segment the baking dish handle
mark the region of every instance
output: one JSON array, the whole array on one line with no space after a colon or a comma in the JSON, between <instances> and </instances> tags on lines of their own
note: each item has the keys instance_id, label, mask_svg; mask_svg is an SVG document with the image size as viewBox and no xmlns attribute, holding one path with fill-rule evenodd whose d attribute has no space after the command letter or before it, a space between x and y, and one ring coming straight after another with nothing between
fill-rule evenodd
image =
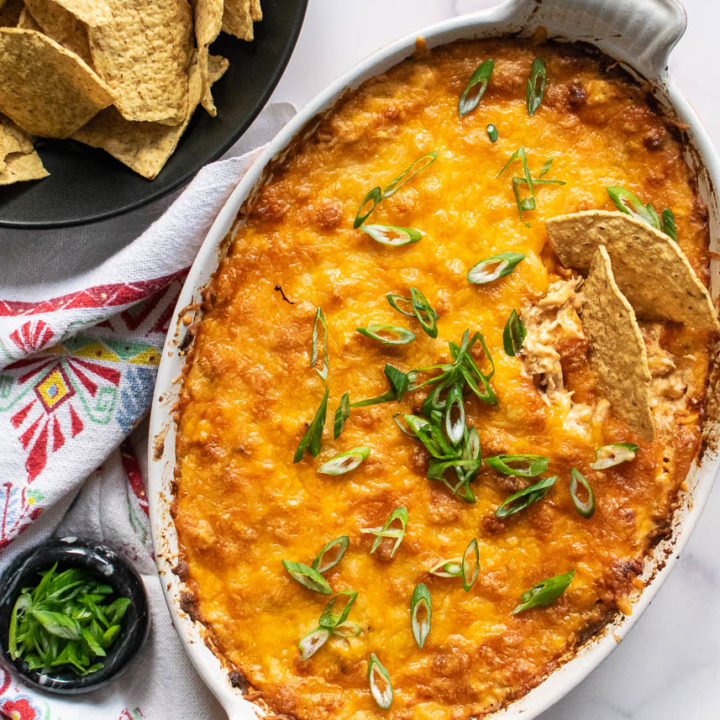
<instances>
[{"instance_id":1,"label":"baking dish handle","mask_svg":"<svg viewBox=\"0 0 720 720\"><path fill-rule=\"evenodd\" d=\"M568 36L575 40L583 40L596 45L613 57L625 61L646 77L656 78L662 75L666 67L669 54L686 29L687 19L685 11L679 0L510 0L514 16L525 28L532 29L544 25L552 36Z\"/></svg>"}]
</instances>

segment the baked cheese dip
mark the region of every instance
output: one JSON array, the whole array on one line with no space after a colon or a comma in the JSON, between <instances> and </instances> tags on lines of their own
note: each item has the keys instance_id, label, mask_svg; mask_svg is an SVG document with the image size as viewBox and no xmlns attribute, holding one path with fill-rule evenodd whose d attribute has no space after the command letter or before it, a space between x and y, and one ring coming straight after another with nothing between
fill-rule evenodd
<instances>
[{"instance_id":1,"label":"baked cheese dip","mask_svg":"<svg viewBox=\"0 0 720 720\"><path fill-rule=\"evenodd\" d=\"M183 608L207 628L208 640L246 696L277 718L326 719L460 720L484 716L528 692L619 613L631 614L646 556L669 531L688 471L700 448L710 347L719 324L706 288L709 262L707 212L696 194L678 130L609 59L568 44L502 39L455 43L429 52L421 41L414 56L347 95L303 134L242 211L193 332L178 410L176 493L173 511L182 557L178 570L188 586Z\"/></svg>"}]
</instances>

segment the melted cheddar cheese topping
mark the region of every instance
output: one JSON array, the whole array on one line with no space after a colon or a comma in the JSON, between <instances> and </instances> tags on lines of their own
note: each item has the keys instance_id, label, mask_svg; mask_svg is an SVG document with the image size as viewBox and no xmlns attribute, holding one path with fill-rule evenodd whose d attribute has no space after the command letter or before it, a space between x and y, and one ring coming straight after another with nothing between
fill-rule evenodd
<instances>
[{"instance_id":1,"label":"melted cheddar cheese topping","mask_svg":"<svg viewBox=\"0 0 720 720\"><path fill-rule=\"evenodd\" d=\"M527 692L619 611L629 613L645 555L669 527L680 486L696 453L708 360L708 334L668 322L644 327L658 379L682 371L681 398L664 405L661 380L656 405L671 418L672 432L658 431L655 442L642 442L598 398L582 332L575 332L572 298L533 313L538 303L576 281L549 249L543 221L558 214L597 208L614 209L605 187L623 186L654 206L674 210L680 244L701 279L707 277L707 226L676 131L647 101L646 90L571 46L503 40L458 43L414 56L348 95L295 146L247 208L209 289L184 380L178 416L176 522L191 600L186 607L206 624L213 645L251 695L278 716L308 720L326 719L459 720L488 713ZM527 482L483 468L472 485L478 502L467 504L427 477L427 455L418 441L401 433L391 419L396 412L419 413L424 389L395 402L352 410L339 439L332 439L332 416L345 391L354 402L386 392L385 362L406 370L451 361L447 341L459 342L465 329L483 332L496 366L497 407L466 397L467 420L478 428L484 457L501 453L535 453L551 459L547 473L560 476L548 497L503 520L494 517L497 506ZM349 617L363 629L356 638L333 637L308 660L301 660L296 643L316 625L328 597L303 588L283 570L282 559L309 563L325 543L343 534L351 540L346 556L325 576L333 589L359 592ZM370 188L386 185L420 155L436 151L438 159L377 208L368 221L421 229L422 241L399 248L382 245L352 226L358 206ZM312 324L318 305L327 320L330 402L320 456L293 464L293 454L323 395L324 383L310 366ZM557 401L531 369L544 358L505 355L502 331L513 308L533 322L532 347L548 348L565 397ZM523 174L518 163L496 178L511 154L522 144L535 177L549 156L555 159L547 176L566 183L537 186L537 209L519 218L510 177ZM437 340L388 306L387 292L408 296L410 286L419 288L439 314ZM460 556L473 536L479 541L480 577L468 593L458 579L435 578L427 572L438 560ZM513 615L521 594L537 582L573 569L576 576L565 593L549 606ZM468 284L465 273L478 261L505 250L527 255L510 275L487 285ZM460 120L457 100L474 69L488 57L496 61L489 87L476 111ZM433 608L431 632L422 650L411 633L409 604L413 589L421 581L429 587ZM381 526L398 505L410 512L405 538L392 559L389 539L371 556L373 537L360 530ZM379 709L369 691L366 668L373 652L387 669L396 695L389 711ZM594 489L598 509L589 520L577 513L568 491L571 467L579 468ZM370 446L370 456L357 470L335 477L316 473L320 463L355 446ZM415 342L396 347L382 345L355 330L371 323L399 324L416 332ZM596 447L632 441L641 447L635 460L603 471L592 470ZM525 85L534 57L546 60L548 81L543 102L532 118L526 112ZM487 124L498 127L498 142L488 140ZM548 336L548 328L563 326L568 331Z\"/></svg>"}]
</instances>

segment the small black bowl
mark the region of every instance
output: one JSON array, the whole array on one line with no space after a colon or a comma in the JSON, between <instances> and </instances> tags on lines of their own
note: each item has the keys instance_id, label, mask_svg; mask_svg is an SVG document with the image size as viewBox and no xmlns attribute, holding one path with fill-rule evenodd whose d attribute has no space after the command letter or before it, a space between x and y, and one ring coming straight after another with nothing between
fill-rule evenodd
<instances>
[{"instance_id":1,"label":"small black bowl","mask_svg":"<svg viewBox=\"0 0 720 720\"><path fill-rule=\"evenodd\" d=\"M122 558L107 546L80 541L73 537L51 540L32 549L15 560L0 579L0 650L5 661L16 669L27 683L39 689L60 694L78 694L100 689L116 679L128 668L142 646L149 632L148 600L143 583L136 571ZM8 636L11 614L16 600L23 588L36 586L42 573L51 568L56 561L60 571L73 567L85 568L113 588L117 594L131 600L122 622L122 629L114 645L109 649L102 668L86 676L78 676L69 670L61 670L48 674L30 669L25 661L20 658L14 661L10 657L8 649Z\"/></svg>"}]
</instances>

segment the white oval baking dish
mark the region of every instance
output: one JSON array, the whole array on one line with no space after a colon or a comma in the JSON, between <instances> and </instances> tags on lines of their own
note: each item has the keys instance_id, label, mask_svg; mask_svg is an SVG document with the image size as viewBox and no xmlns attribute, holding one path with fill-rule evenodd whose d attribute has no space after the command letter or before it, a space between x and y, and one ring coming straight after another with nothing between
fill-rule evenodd
<instances>
[{"instance_id":1,"label":"white oval baking dish","mask_svg":"<svg viewBox=\"0 0 720 720\"><path fill-rule=\"evenodd\" d=\"M686 28L686 16L678 0L509 0L495 8L443 22L421 32L430 48L459 39L513 34L530 35L539 27L547 28L549 38L589 42L617 60L633 74L649 81L659 102L669 115L687 126L687 157L697 175L699 192L710 210L711 249L720 250L720 219L715 189L720 181L720 162L698 118L671 80L666 67L668 55ZM183 359L177 352L178 338L171 331L164 349L155 390L150 427L149 490L151 525L159 571L174 624L196 669L233 720L249 720L263 714L262 709L242 697L229 681L227 671L204 642L201 628L179 608L183 584L172 571L177 558L177 538L170 514L175 458L175 427L171 411L177 398ZM687 541L703 507L719 467L718 453L711 439L700 460L688 476L688 490L674 518L672 537L658 545L646 564L643 575L649 581L630 616L617 619L529 693L492 716L492 720L532 719L552 705L597 667L623 637L655 596ZM173 326L180 333L185 308L199 300L202 290L217 267L224 240L235 221L239 209L263 179L263 170L271 160L278 157L315 116L329 109L342 94L413 54L417 33L396 42L359 63L353 70L341 77L300 112L267 147L227 201L210 230L198 254L178 300ZM720 278L713 260L712 291L715 302L720 291ZM717 428L708 426L709 434L715 438Z\"/></svg>"}]
</instances>

